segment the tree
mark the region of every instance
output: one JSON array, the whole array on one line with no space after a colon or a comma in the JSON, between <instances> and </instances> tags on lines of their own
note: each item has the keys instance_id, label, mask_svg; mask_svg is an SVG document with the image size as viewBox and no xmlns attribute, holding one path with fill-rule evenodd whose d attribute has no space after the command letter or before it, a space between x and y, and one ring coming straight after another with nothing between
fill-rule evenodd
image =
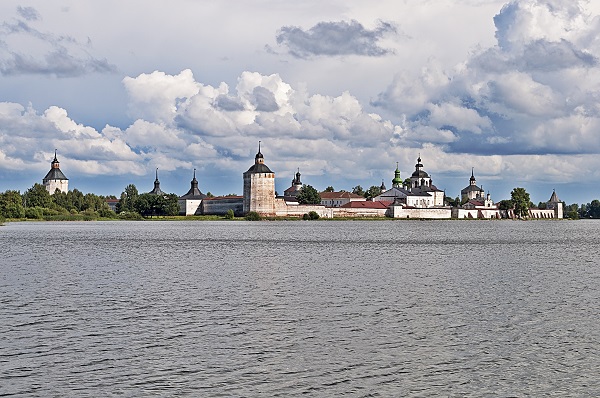
<instances>
[{"instance_id":1,"label":"tree","mask_svg":"<svg viewBox=\"0 0 600 398\"><path fill-rule=\"evenodd\" d=\"M23 200L21 195L19 191L10 190L0 194L0 216L7 218L23 218L25 215L25 211L23 205Z\"/></svg>"},{"instance_id":2,"label":"tree","mask_svg":"<svg viewBox=\"0 0 600 398\"><path fill-rule=\"evenodd\" d=\"M546 209L547 207L547 203L545 202L539 202L537 208L540 209Z\"/></svg>"},{"instance_id":3,"label":"tree","mask_svg":"<svg viewBox=\"0 0 600 398\"><path fill-rule=\"evenodd\" d=\"M260 214L254 211L251 211L246 214L245 219L248 221L257 221L261 220L261 218Z\"/></svg>"},{"instance_id":4,"label":"tree","mask_svg":"<svg viewBox=\"0 0 600 398\"><path fill-rule=\"evenodd\" d=\"M310 211L309 213L305 213L303 216L303 220L316 220L320 218L319 214L318 213L314 211Z\"/></svg>"},{"instance_id":5,"label":"tree","mask_svg":"<svg viewBox=\"0 0 600 398\"><path fill-rule=\"evenodd\" d=\"M353 187L352 192L353 193L357 195L364 196L365 193L363 189L360 185L356 185L358 186Z\"/></svg>"},{"instance_id":6,"label":"tree","mask_svg":"<svg viewBox=\"0 0 600 398\"><path fill-rule=\"evenodd\" d=\"M529 192L528 194L524 188L517 187L512 190L511 195L511 200L514 206L515 212L519 217L523 217L528 215L528 211L531 205Z\"/></svg>"},{"instance_id":7,"label":"tree","mask_svg":"<svg viewBox=\"0 0 600 398\"><path fill-rule=\"evenodd\" d=\"M574 219L579 219L579 208L578 204L572 204L570 205L563 205L564 207L564 213L567 218Z\"/></svg>"},{"instance_id":8,"label":"tree","mask_svg":"<svg viewBox=\"0 0 600 398\"><path fill-rule=\"evenodd\" d=\"M26 191L24 195L25 199L26 207L35 207L50 208L52 205L52 199L50 194L44 186L40 184L36 183L30 188Z\"/></svg>"},{"instance_id":9,"label":"tree","mask_svg":"<svg viewBox=\"0 0 600 398\"><path fill-rule=\"evenodd\" d=\"M499 209L502 210L509 210L513 208L513 202L510 200L501 200L499 203Z\"/></svg>"},{"instance_id":10,"label":"tree","mask_svg":"<svg viewBox=\"0 0 600 398\"><path fill-rule=\"evenodd\" d=\"M310 185L305 184L300 191L296 197L299 204L321 204L321 199L320 195L316 189Z\"/></svg>"},{"instance_id":11,"label":"tree","mask_svg":"<svg viewBox=\"0 0 600 398\"><path fill-rule=\"evenodd\" d=\"M230 220L234 219L235 215L235 214L233 209L228 209L224 217L225 219L229 219Z\"/></svg>"},{"instance_id":12,"label":"tree","mask_svg":"<svg viewBox=\"0 0 600 398\"><path fill-rule=\"evenodd\" d=\"M593 202L586 205L585 217L588 218L592 218L597 219L595 218L600 218L600 201L596 199L591 201Z\"/></svg>"},{"instance_id":13,"label":"tree","mask_svg":"<svg viewBox=\"0 0 600 398\"><path fill-rule=\"evenodd\" d=\"M117 213L126 212L130 212L135 211L134 204L139 195L137 188L134 184L129 184L121 194L120 199L116 207Z\"/></svg>"},{"instance_id":14,"label":"tree","mask_svg":"<svg viewBox=\"0 0 600 398\"><path fill-rule=\"evenodd\" d=\"M461 202L459 197L457 197L454 199L453 199L450 197L445 197L445 201L449 206L456 207L460 206L460 202Z\"/></svg>"},{"instance_id":15,"label":"tree","mask_svg":"<svg viewBox=\"0 0 600 398\"><path fill-rule=\"evenodd\" d=\"M381 194L382 193L381 188L380 186L371 186L366 192L365 190L364 197L369 200Z\"/></svg>"},{"instance_id":16,"label":"tree","mask_svg":"<svg viewBox=\"0 0 600 398\"><path fill-rule=\"evenodd\" d=\"M325 188L324 192L335 192L334 188L331 186L329 186Z\"/></svg>"}]
</instances>

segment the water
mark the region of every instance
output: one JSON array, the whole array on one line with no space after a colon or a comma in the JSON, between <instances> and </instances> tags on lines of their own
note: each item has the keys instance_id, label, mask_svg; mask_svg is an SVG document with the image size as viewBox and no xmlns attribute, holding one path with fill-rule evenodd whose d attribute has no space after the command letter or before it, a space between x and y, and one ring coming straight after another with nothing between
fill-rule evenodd
<instances>
[{"instance_id":1,"label":"water","mask_svg":"<svg viewBox=\"0 0 600 398\"><path fill-rule=\"evenodd\" d=\"M145 222L15 223L0 228L0 396L69 397L209 396L214 397L294 396L409 397L453 396L457 397L600 396L600 221L400 221L376 222Z\"/></svg>"}]
</instances>

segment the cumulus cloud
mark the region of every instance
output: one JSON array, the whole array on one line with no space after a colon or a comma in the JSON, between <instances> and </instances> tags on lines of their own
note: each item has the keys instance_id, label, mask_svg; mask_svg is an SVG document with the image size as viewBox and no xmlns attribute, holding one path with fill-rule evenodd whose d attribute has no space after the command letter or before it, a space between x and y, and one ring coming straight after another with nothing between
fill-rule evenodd
<instances>
[{"instance_id":1,"label":"cumulus cloud","mask_svg":"<svg viewBox=\"0 0 600 398\"><path fill-rule=\"evenodd\" d=\"M24 75L28 74L51 75L59 77L74 77L92 73L113 73L118 69L106 59L94 56L90 40L85 43L80 42L75 37L57 35L38 30L31 24L40 19L39 13L33 7L18 7L17 12L20 18L0 24L0 73L4 75Z\"/></svg>"},{"instance_id":2,"label":"cumulus cloud","mask_svg":"<svg viewBox=\"0 0 600 398\"><path fill-rule=\"evenodd\" d=\"M600 115L597 100L600 89L600 45L590 37L598 37L600 25L584 12L584 1L543 0L520 0L511 2L504 6L495 18L497 45L476 51L465 62L450 69L442 69L434 62L415 79L399 74L388 88L372 103L403 115L402 133L396 135L398 145L414 142L414 136L435 144L446 143L446 151L458 153L493 154L557 154L598 153L600 149L600 135L593 132L600 122Z\"/></svg>"},{"instance_id":3,"label":"cumulus cloud","mask_svg":"<svg viewBox=\"0 0 600 398\"><path fill-rule=\"evenodd\" d=\"M40 15L38 11L34 8L32 7L24 7L18 6L17 9L17 13L23 18L28 21L34 21L40 19Z\"/></svg>"},{"instance_id":4,"label":"cumulus cloud","mask_svg":"<svg viewBox=\"0 0 600 398\"><path fill-rule=\"evenodd\" d=\"M371 30L365 28L362 24L355 20L348 21L330 22L321 22L307 30L293 26L285 26L281 28L276 37L277 43L288 48L289 53L298 58L306 58L312 56L360 55L365 56L381 56L389 54L390 50L381 47L377 44L385 35L396 33L396 29L391 23L380 21L375 29Z\"/></svg>"}]
</instances>

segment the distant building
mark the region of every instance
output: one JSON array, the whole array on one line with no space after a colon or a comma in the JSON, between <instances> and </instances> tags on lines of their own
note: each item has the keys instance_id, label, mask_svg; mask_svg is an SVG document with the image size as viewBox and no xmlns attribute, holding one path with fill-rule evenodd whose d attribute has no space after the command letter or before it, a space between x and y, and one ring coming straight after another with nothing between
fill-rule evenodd
<instances>
[{"instance_id":1,"label":"distant building","mask_svg":"<svg viewBox=\"0 0 600 398\"><path fill-rule=\"evenodd\" d=\"M321 205L328 207L335 207L333 208L341 207L349 203L354 202L365 202L366 198L362 196L349 192L342 191L342 192L320 192L321 201Z\"/></svg>"},{"instance_id":2,"label":"distant building","mask_svg":"<svg viewBox=\"0 0 600 398\"><path fill-rule=\"evenodd\" d=\"M179 198L178 202L181 215L198 215L202 214L202 208L201 206L202 202L207 196L201 192L198 187L198 181L196 178L196 169L194 169L193 179L191 181L191 186L189 191L184 195Z\"/></svg>"},{"instance_id":3,"label":"distant building","mask_svg":"<svg viewBox=\"0 0 600 398\"><path fill-rule=\"evenodd\" d=\"M115 212L116 212L117 204L121 201L118 199L105 199L106 202L110 209L111 210Z\"/></svg>"},{"instance_id":4,"label":"distant building","mask_svg":"<svg viewBox=\"0 0 600 398\"><path fill-rule=\"evenodd\" d=\"M461 201L463 202L475 199L475 200L479 199L483 200L485 194L484 189L476 185L476 180L474 176L474 170L472 167L472 174L469 181L469 185L461 190Z\"/></svg>"},{"instance_id":5,"label":"distant building","mask_svg":"<svg viewBox=\"0 0 600 398\"><path fill-rule=\"evenodd\" d=\"M43 184L47 190L50 194L54 194L57 189L61 192L68 193L68 179L63 173L60 169L60 164L57 158L57 154L55 149L55 155L53 160L51 163L51 169L46 175L43 180Z\"/></svg>"},{"instance_id":6,"label":"distant building","mask_svg":"<svg viewBox=\"0 0 600 398\"><path fill-rule=\"evenodd\" d=\"M535 218L542 219L546 218L551 219L555 218L560 219L564 218L563 211L563 205L556 193L554 189L550 199L546 204L546 209L530 208L528 214L530 218Z\"/></svg>"},{"instance_id":7,"label":"distant building","mask_svg":"<svg viewBox=\"0 0 600 398\"><path fill-rule=\"evenodd\" d=\"M297 174L296 172L295 176L296 177L292 179L291 186L287 189L284 192L284 197L286 198L291 197L295 197L299 194L302 189L303 184L302 183L300 179L301 175L298 168Z\"/></svg>"},{"instance_id":8,"label":"distant building","mask_svg":"<svg viewBox=\"0 0 600 398\"><path fill-rule=\"evenodd\" d=\"M420 156L415 167L415 172L411 175L409 185L404 185L400 175L400 171L397 166L391 189L385 191L373 198L373 201L377 201L392 202L396 205L407 207L422 208L439 207L443 207L444 203L444 192L433 185L431 177L423 169Z\"/></svg>"}]
</instances>

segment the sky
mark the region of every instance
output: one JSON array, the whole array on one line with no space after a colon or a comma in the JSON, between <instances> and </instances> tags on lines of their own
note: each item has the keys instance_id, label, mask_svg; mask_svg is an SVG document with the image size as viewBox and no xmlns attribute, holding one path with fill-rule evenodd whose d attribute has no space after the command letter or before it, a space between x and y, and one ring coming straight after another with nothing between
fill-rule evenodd
<instances>
[{"instance_id":1,"label":"sky","mask_svg":"<svg viewBox=\"0 0 600 398\"><path fill-rule=\"evenodd\" d=\"M185 195L196 168L200 190L218 195L243 193L242 174L253 164L259 140L266 164L275 172L278 193L289 187L296 171L300 169L302 182L321 190L331 185L337 190L385 184L389 189L397 164L404 179L414 171L419 155L434 184L453 198L467 185L473 169L477 182L496 201L509 198L512 188L525 187L534 203L548 201L554 189L566 203L586 203L600 196L600 2L593 0L373 0L328 0L293 2L270 0L174 0L149 2L142 0L92 0L0 1L0 192L10 189L24 191L43 180L56 151L70 189L117 196L132 182L141 193L152 190L157 167L162 191Z\"/></svg>"}]
</instances>

